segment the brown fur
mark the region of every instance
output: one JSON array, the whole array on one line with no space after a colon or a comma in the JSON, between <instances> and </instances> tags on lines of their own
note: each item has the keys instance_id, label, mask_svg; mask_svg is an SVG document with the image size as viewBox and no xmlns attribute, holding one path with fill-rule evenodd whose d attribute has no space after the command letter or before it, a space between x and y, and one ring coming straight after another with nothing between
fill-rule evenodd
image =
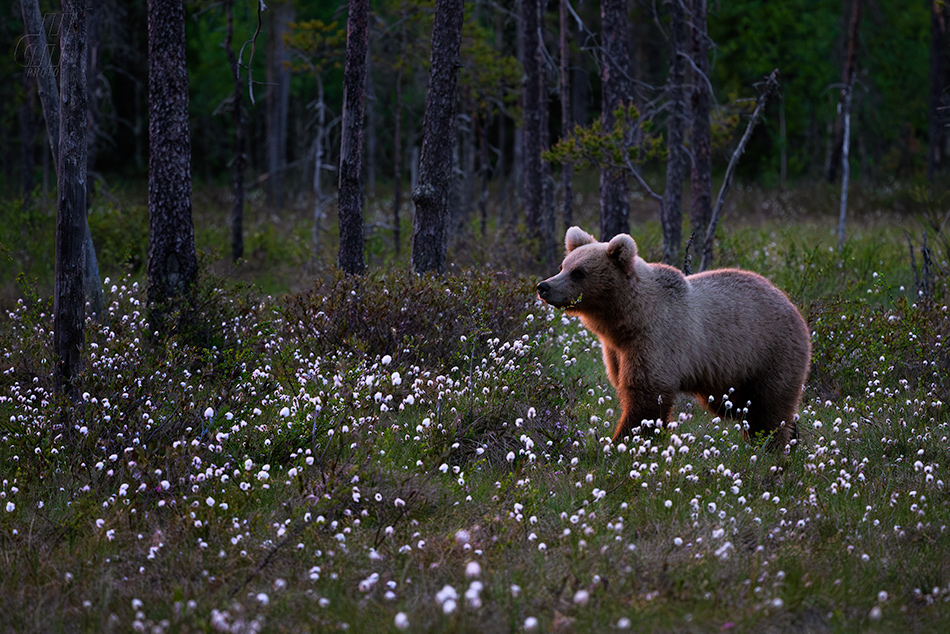
<instances>
[{"instance_id":1,"label":"brown fur","mask_svg":"<svg viewBox=\"0 0 950 634\"><path fill-rule=\"evenodd\" d=\"M798 435L795 420L800 393L810 365L810 330L798 310L779 289L757 273L734 269L723 269L686 276L672 266L646 262L637 255L637 246L629 235L621 234L604 244L575 226L566 233L567 254L558 274L538 284L539 298L580 318L585 326L600 339L609 380L617 390L624 411L613 436L614 442L638 429L644 420L668 422L676 393L694 393L702 405L717 415L746 418L751 435L772 434L775 448L783 448ZM724 396L731 391L732 409L726 409Z\"/></svg>"}]
</instances>

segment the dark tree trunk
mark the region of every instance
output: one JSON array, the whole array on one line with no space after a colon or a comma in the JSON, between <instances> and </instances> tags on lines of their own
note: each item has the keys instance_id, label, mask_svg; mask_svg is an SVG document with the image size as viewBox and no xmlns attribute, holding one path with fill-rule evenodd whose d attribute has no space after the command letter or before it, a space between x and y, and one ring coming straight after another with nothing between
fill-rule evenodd
<instances>
[{"instance_id":1,"label":"dark tree trunk","mask_svg":"<svg viewBox=\"0 0 950 634\"><path fill-rule=\"evenodd\" d=\"M693 72L694 79L691 96L692 120L692 156L690 226L698 240L702 240L708 227L711 216L711 191L712 187L711 164L710 95L706 0L692 0L691 8L692 18L692 45L693 59L696 67Z\"/></svg>"},{"instance_id":2,"label":"dark tree trunk","mask_svg":"<svg viewBox=\"0 0 950 634\"><path fill-rule=\"evenodd\" d=\"M687 170L689 166L689 158L684 145L684 134L687 122L687 97L685 89L685 65L687 31L684 8L680 0L671 0L670 5L670 25L671 65L667 88L668 103L667 107L668 113L667 137L668 153L666 183L662 208L663 250L663 261L668 264L678 264L682 234L682 192Z\"/></svg>"},{"instance_id":3,"label":"dark tree trunk","mask_svg":"<svg viewBox=\"0 0 950 634\"><path fill-rule=\"evenodd\" d=\"M626 0L602 0L601 7L603 48L602 53L602 106L601 121L604 130L611 130L615 123L614 111L623 104L629 103L631 90L628 75L629 58L627 46L628 18ZM601 241L608 241L616 235L629 232L629 193L626 170L617 168L603 168L600 175Z\"/></svg>"},{"instance_id":4,"label":"dark tree trunk","mask_svg":"<svg viewBox=\"0 0 950 634\"><path fill-rule=\"evenodd\" d=\"M412 195L416 210L414 221L411 258L413 270L418 274L429 272L444 273L446 262L446 235L452 179L453 152L456 136L456 119L455 115L457 76L460 63L460 49L463 12L463 0L437 0L433 29L429 84L426 94L426 105L419 182Z\"/></svg>"},{"instance_id":5,"label":"dark tree trunk","mask_svg":"<svg viewBox=\"0 0 950 634\"><path fill-rule=\"evenodd\" d=\"M847 26L847 37L845 55L842 71L842 82L841 98L843 103L848 86L853 86L855 74L859 32L863 0L843 0L843 11L845 22ZM844 135L844 118L839 110L839 114L835 121L832 142L826 164L825 178L830 184L838 179L838 169L841 165L842 147Z\"/></svg>"},{"instance_id":6,"label":"dark tree trunk","mask_svg":"<svg viewBox=\"0 0 950 634\"><path fill-rule=\"evenodd\" d=\"M244 137L244 130L242 112L244 87L240 74L240 69L236 54L233 48L233 0L225 0L225 10L227 18L227 29L225 43L225 48L231 70L234 86L232 98L232 117L235 130L234 143L234 154L232 166L233 198L233 204L231 218L231 246L232 258L235 262L244 256L243 224L245 194L244 177L245 160Z\"/></svg>"},{"instance_id":7,"label":"dark tree trunk","mask_svg":"<svg viewBox=\"0 0 950 634\"><path fill-rule=\"evenodd\" d=\"M574 127L570 76L571 70L570 61L568 8L567 4L568 0L560 0L559 26L560 30L560 77L561 133L562 139L568 139ZM564 163L561 168L562 194L562 218L565 229L573 225L573 166L569 163Z\"/></svg>"},{"instance_id":8,"label":"dark tree trunk","mask_svg":"<svg viewBox=\"0 0 950 634\"><path fill-rule=\"evenodd\" d=\"M37 0L21 0L21 9L30 45L30 63L35 72L37 87L47 127L47 135L54 164L57 174L60 148L60 98L46 36L46 27ZM99 280L96 254L87 222L83 221L84 238L83 290L90 303L93 313L98 315L101 310L103 301L101 284ZM47 159L44 154L44 166ZM44 179L44 193L46 184Z\"/></svg>"},{"instance_id":9,"label":"dark tree trunk","mask_svg":"<svg viewBox=\"0 0 950 634\"><path fill-rule=\"evenodd\" d=\"M189 98L185 48L185 14L183 0L148 0L149 120L149 181L148 185L149 237L147 272L150 319L154 330L165 330L165 311L183 307L182 301L188 298L197 274L197 267L191 201L191 147L188 114Z\"/></svg>"},{"instance_id":10,"label":"dark tree trunk","mask_svg":"<svg viewBox=\"0 0 950 634\"><path fill-rule=\"evenodd\" d=\"M346 274L361 274L365 268L364 253L362 185L362 149L365 89L367 67L369 0L350 0L347 27L346 59L345 64L339 178L339 222L340 240L338 264Z\"/></svg>"},{"instance_id":11,"label":"dark tree trunk","mask_svg":"<svg viewBox=\"0 0 950 634\"><path fill-rule=\"evenodd\" d=\"M541 217L541 263L552 263L556 261L555 223L554 183L550 163L546 161L541 161L542 196ZM550 110L549 93L547 83L544 20L544 16L547 4L545 0L540 0L538 4L538 25L536 55L537 59L540 103L540 146L542 154L550 149L550 131L549 114Z\"/></svg>"},{"instance_id":12,"label":"dark tree trunk","mask_svg":"<svg viewBox=\"0 0 950 634\"><path fill-rule=\"evenodd\" d=\"M948 11L945 3L931 0L930 94L930 100L928 116L929 140L927 175L928 181L933 181L935 174L942 167L946 145L947 127L950 120L950 80L947 61L948 49L947 31L948 27Z\"/></svg>"},{"instance_id":13,"label":"dark tree trunk","mask_svg":"<svg viewBox=\"0 0 950 634\"><path fill-rule=\"evenodd\" d=\"M538 61L538 22L539 0L522 0L522 9L521 13L524 47L523 61L524 75L523 100L522 153L522 199L527 227L530 234L543 245L542 213L543 193L541 154L542 117L541 113L540 72Z\"/></svg>"},{"instance_id":14,"label":"dark tree trunk","mask_svg":"<svg viewBox=\"0 0 950 634\"><path fill-rule=\"evenodd\" d=\"M267 49L267 77L268 89L266 95L267 119L267 163L268 167L267 190L270 203L279 209L284 207L285 184L284 179L287 162L287 139L290 85L290 72L285 63L290 61L289 51L284 43L284 35L288 32L294 16L293 3L289 0L271 2L270 31Z\"/></svg>"},{"instance_id":15,"label":"dark tree trunk","mask_svg":"<svg viewBox=\"0 0 950 634\"><path fill-rule=\"evenodd\" d=\"M60 69L61 79L57 222L56 229L54 297L54 384L56 392L75 399L77 395L76 375L80 369L84 335L83 266L86 215L87 133L86 36L86 9L84 0L62 0L61 51Z\"/></svg>"}]
</instances>

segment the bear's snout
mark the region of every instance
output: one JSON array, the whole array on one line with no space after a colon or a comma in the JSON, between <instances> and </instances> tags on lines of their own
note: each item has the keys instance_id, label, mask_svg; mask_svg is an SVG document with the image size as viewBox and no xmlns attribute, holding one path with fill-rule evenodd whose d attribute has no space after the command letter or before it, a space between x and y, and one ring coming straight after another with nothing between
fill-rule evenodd
<instances>
[{"instance_id":1,"label":"bear's snout","mask_svg":"<svg viewBox=\"0 0 950 634\"><path fill-rule=\"evenodd\" d=\"M541 281L537 286L537 291L539 296L542 300L546 300L546 298L551 288L550 284L546 281Z\"/></svg>"}]
</instances>

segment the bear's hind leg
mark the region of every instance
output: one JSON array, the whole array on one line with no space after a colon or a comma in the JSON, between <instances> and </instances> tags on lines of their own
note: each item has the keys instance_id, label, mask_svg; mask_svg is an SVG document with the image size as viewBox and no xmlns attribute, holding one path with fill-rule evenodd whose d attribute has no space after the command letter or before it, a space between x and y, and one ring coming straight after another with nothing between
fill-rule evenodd
<instances>
[{"instance_id":1,"label":"bear's hind leg","mask_svg":"<svg viewBox=\"0 0 950 634\"><path fill-rule=\"evenodd\" d=\"M673 394L661 395L657 394L633 395L620 391L620 396L623 412L612 439L615 443L624 437L630 435L634 430L638 430L644 420L653 421L659 420L664 426L669 421L674 401Z\"/></svg>"}]
</instances>

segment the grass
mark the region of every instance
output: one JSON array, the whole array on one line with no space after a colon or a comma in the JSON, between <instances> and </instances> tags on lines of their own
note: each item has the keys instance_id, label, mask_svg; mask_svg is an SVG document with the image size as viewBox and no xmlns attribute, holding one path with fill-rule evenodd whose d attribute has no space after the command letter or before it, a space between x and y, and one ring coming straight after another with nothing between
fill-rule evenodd
<instances>
[{"instance_id":1,"label":"grass","mask_svg":"<svg viewBox=\"0 0 950 634\"><path fill-rule=\"evenodd\" d=\"M735 428L681 401L671 430L615 446L606 441L620 412L601 365L598 344L577 322L535 301L532 279L478 266L444 278L416 278L399 265L354 280L320 269L311 287L271 297L212 274L202 278L197 327L158 342L146 334L143 289L134 274L106 282L107 315L88 324L82 404L72 407L51 395L51 309L43 290L22 295L0 325L0 631L233 631L585 632L622 630L659 632L946 631L950 622L950 410L949 312L942 299L915 302L904 234L873 218L853 229L842 267L825 217L800 214L790 222L778 212L729 225L720 243L719 264L750 267L775 279L801 307L813 330L813 367L800 412L801 444L788 454L773 455L747 443Z\"/></svg>"}]
</instances>

